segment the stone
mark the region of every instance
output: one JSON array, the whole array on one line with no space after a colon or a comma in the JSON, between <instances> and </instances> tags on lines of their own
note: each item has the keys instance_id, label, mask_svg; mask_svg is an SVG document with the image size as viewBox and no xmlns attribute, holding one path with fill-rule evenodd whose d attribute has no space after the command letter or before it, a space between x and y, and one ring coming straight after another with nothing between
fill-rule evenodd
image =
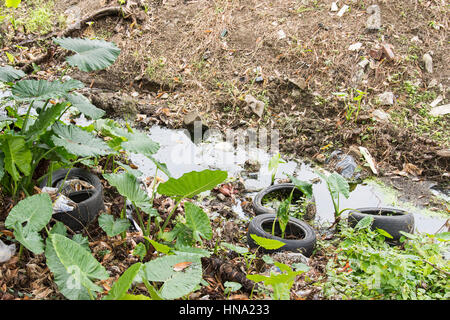
<instances>
[{"instance_id":1,"label":"stone","mask_svg":"<svg viewBox=\"0 0 450 320\"><path fill-rule=\"evenodd\" d=\"M377 121L382 122L386 122L390 121L390 115L384 111L380 109L377 109L372 112L372 115Z\"/></svg>"},{"instance_id":2,"label":"stone","mask_svg":"<svg viewBox=\"0 0 450 320\"><path fill-rule=\"evenodd\" d=\"M381 46L384 55L388 60L392 60L395 59L395 55L393 51L393 47L392 45L387 43L383 43Z\"/></svg>"},{"instance_id":3,"label":"stone","mask_svg":"<svg viewBox=\"0 0 450 320\"><path fill-rule=\"evenodd\" d=\"M261 118L264 111L265 106L264 102L261 101L256 99L256 98L249 94L248 93L245 97L245 101L252 111Z\"/></svg>"},{"instance_id":4,"label":"stone","mask_svg":"<svg viewBox=\"0 0 450 320\"><path fill-rule=\"evenodd\" d=\"M443 105L435 107L430 110L429 114L435 117L441 116L450 113L450 104L445 104L447 105Z\"/></svg>"},{"instance_id":5,"label":"stone","mask_svg":"<svg viewBox=\"0 0 450 320\"><path fill-rule=\"evenodd\" d=\"M287 81L302 90L304 90L307 86L307 84L305 79L301 77L294 79L289 77Z\"/></svg>"},{"instance_id":6,"label":"stone","mask_svg":"<svg viewBox=\"0 0 450 320\"><path fill-rule=\"evenodd\" d=\"M380 30L381 26L381 18L380 9L378 5L372 5L367 8L367 13L371 15L369 17L367 20L366 24L366 28L370 31L376 31Z\"/></svg>"},{"instance_id":7,"label":"stone","mask_svg":"<svg viewBox=\"0 0 450 320\"><path fill-rule=\"evenodd\" d=\"M394 96L393 92L390 92L388 91L383 93L378 96L378 101L379 101L381 105L393 105L394 103L395 96Z\"/></svg>"},{"instance_id":8,"label":"stone","mask_svg":"<svg viewBox=\"0 0 450 320\"><path fill-rule=\"evenodd\" d=\"M425 66L425 70L429 73L433 73L433 63L432 58L430 54L427 53L423 55L423 59Z\"/></svg>"},{"instance_id":9,"label":"stone","mask_svg":"<svg viewBox=\"0 0 450 320\"><path fill-rule=\"evenodd\" d=\"M196 121L202 121L202 119L200 115L197 111L191 111L184 116L183 122L185 126L193 126Z\"/></svg>"}]
</instances>

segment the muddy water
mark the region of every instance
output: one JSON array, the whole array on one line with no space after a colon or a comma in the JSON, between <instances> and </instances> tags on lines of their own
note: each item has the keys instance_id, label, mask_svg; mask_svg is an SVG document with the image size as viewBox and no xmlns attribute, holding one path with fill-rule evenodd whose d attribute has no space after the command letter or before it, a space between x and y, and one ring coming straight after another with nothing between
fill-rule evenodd
<instances>
[{"instance_id":1,"label":"muddy water","mask_svg":"<svg viewBox=\"0 0 450 320\"><path fill-rule=\"evenodd\" d=\"M211 137L200 143L194 144L184 130L175 130L154 126L148 132L150 138L159 143L161 147L154 158L166 164L173 177L178 178L183 174L193 170L218 169L227 171L229 178L237 178L242 177L249 196L253 196L260 190L270 185L272 176L268 170L268 164L272 155L260 149L248 147L244 148L236 147L216 137ZM425 208L420 208L410 203L400 202L394 191L387 189L374 180L369 180L356 186L348 199L341 197L340 202L340 208L385 207L394 207L407 210L415 215L416 232L436 233L446 221L445 215L437 216L432 214ZM287 178L286 174L293 175L302 180L309 181L320 181L312 185L316 203L317 214L316 219L320 224L334 221L333 211L333 205L325 182L319 179L312 166L304 162L289 161L285 163L281 163L277 171L276 179ZM146 176L153 176L156 169L153 163L143 156L137 155L132 155L131 159ZM261 164L258 172L248 172L244 170L244 165L247 160L257 161ZM249 219L240 206L242 200L238 199L232 209L244 220ZM166 178L163 173L159 171L158 176Z\"/></svg>"}]
</instances>

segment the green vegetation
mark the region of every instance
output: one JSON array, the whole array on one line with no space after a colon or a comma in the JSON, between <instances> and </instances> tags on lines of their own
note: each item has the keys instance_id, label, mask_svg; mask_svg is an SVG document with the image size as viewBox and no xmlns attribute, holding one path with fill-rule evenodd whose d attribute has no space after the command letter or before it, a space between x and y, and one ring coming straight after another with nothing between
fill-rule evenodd
<instances>
[{"instance_id":1,"label":"green vegetation","mask_svg":"<svg viewBox=\"0 0 450 320\"><path fill-rule=\"evenodd\" d=\"M401 245L391 246L385 242L385 237L389 235L383 230L372 231L370 227L374 217L365 217L353 228L348 228L342 222L339 236L331 243L320 242L324 252L330 255L327 267L327 278L323 285L325 298L356 299L411 299L415 300L432 299L448 299L450 295L450 288L448 280L450 273L450 266L443 256L449 248L449 232L434 235L426 234L411 235L405 232L401 240Z\"/></svg>"}]
</instances>

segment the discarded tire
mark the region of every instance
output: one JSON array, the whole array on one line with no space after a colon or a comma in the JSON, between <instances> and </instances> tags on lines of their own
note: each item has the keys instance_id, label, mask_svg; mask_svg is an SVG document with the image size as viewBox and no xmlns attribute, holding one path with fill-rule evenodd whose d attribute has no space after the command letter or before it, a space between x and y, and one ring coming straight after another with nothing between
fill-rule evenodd
<instances>
[{"instance_id":1,"label":"discarded tire","mask_svg":"<svg viewBox=\"0 0 450 320\"><path fill-rule=\"evenodd\" d=\"M371 228L374 230L377 228L384 230L394 238L387 241L398 241L402 235L400 233L401 230L408 233L414 233L414 217L412 213L409 213L403 210L391 208L385 208L369 207L367 208L360 208L350 211L348 215L349 226L354 227L359 221L368 216L372 216L374 220Z\"/></svg>"},{"instance_id":2,"label":"discarded tire","mask_svg":"<svg viewBox=\"0 0 450 320\"><path fill-rule=\"evenodd\" d=\"M283 183L270 186L262 190L257 194L253 200L253 208L256 215L265 214L267 213L276 214L276 212L274 208L267 207L262 204L263 198L272 193L281 192L286 194L287 198L294 187L293 199L298 199L303 196L303 193L291 183ZM312 202L308 204L306 208L306 212L303 218L306 220L313 220L316 214L316 209L314 197L313 195L310 201Z\"/></svg>"},{"instance_id":3,"label":"discarded tire","mask_svg":"<svg viewBox=\"0 0 450 320\"><path fill-rule=\"evenodd\" d=\"M278 249L274 250L269 250L261 248L264 252L269 252L288 251L299 252L308 257L312 254L316 243L316 237L314 229L310 225L303 221L290 217L285 232L284 238L278 237L281 233L277 222L275 225L275 236L271 233L273 223L277 216L273 214L261 214L251 220L248 228L247 237L247 241L250 247L254 248L258 246L251 237L251 234L270 239L274 239L285 243L285 245Z\"/></svg>"},{"instance_id":4,"label":"discarded tire","mask_svg":"<svg viewBox=\"0 0 450 320\"><path fill-rule=\"evenodd\" d=\"M52 216L57 220L62 222L73 231L80 231L96 218L99 212L104 208L103 195L103 189L100 179L95 175L81 168L72 168L67 176L68 169L61 169L53 172L52 174L51 187L59 187L64 180L75 179L79 179L88 183L93 186L93 188L72 192L66 196L77 204L76 208L71 211L65 211L56 213ZM47 177L41 183L40 187L42 188L47 185Z\"/></svg>"}]
</instances>

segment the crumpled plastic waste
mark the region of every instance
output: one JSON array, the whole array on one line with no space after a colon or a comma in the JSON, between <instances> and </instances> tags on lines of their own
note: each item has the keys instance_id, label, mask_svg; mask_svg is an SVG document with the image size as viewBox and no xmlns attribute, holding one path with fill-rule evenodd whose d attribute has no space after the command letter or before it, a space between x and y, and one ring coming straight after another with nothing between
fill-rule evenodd
<instances>
[{"instance_id":1,"label":"crumpled plastic waste","mask_svg":"<svg viewBox=\"0 0 450 320\"><path fill-rule=\"evenodd\" d=\"M94 189L94 186L87 182L80 179L68 179L70 180L63 181L63 180L59 182L56 186L57 188L61 190L61 194L68 196L72 193L78 191L89 189Z\"/></svg>"},{"instance_id":2,"label":"crumpled plastic waste","mask_svg":"<svg viewBox=\"0 0 450 320\"><path fill-rule=\"evenodd\" d=\"M65 195L61 193L58 192L59 188L48 187L44 187L41 191L49 194L52 200L53 214L59 213L62 212L68 212L73 211L75 207L76 209L77 204L72 200Z\"/></svg>"},{"instance_id":3,"label":"crumpled plastic waste","mask_svg":"<svg viewBox=\"0 0 450 320\"><path fill-rule=\"evenodd\" d=\"M11 257L15 255L16 249L15 244L8 245L4 244L0 239L0 263L6 262L11 259Z\"/></svg>"},{"instance_id":4,"label":"crumpled plastic waste","mask_svg":"<svg viewBox=\"0 0 450 320\"><path fill-rule=\"evenodd\" d=\"M354 174L357 167L357 164L352 156L346 154L339 150L334 150L331 154L328 161L330 161L334 159L335 158L337 162L334 164L335 170L341 174L344 178L351 179ZM356 174L354 178L356 179L359 175L360 174Z\"/></svg>"}]
</instances>

